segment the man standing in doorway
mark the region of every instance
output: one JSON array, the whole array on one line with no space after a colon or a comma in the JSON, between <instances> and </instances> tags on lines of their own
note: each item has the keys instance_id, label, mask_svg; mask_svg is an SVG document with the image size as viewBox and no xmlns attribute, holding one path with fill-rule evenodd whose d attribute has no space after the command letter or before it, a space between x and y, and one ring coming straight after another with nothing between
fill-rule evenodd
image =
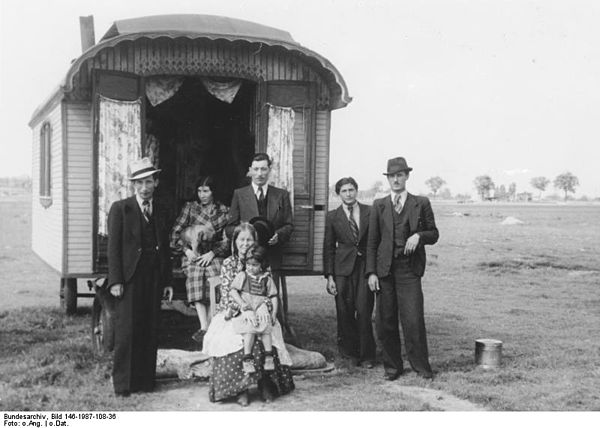
<instances>
[{"instance_id":1,"label":"man standing in doorway","mask_svg":"<svg viewBox=\"0 0 600 428\"><path fill-rule=\"evenodd\" d=\"M412 368L420 376L426 379L433 379L433 374L429 362L424 315L421 281L426 265L425 245L435 244L439 236L429 198L409 194L406 189L406 183L412 170L402 156L388 160L386 175L391 189L391 195L374 201L370 215L366 270L369 288L376 293L376 330L382 346L385 375L386 380L394 380L404 372L398 322L399 317L404 335L407 357Z\"/></svg>"},{"instance_id":2,"label":"man standing in doorway","mask_svg":"<svg viewBox=\"0 0 600 428\"><path fill-rule=\"evenodd\" d=\"M279 290L280 271L282 260L282 246L289 240L293 230L292 213L289 194L287 190L281 189L267 184L271 170L271 158L265 153L256 153L253 158L249 171L252 181L250 185L235 190L233 195L228 226L230 231L241 222L250 220L256 217L262 217L270 222L274 229L274 234L268 240L268 257L274 280Z\"/></svg>"},{"instance_id":3,"label":"man standing in doorway","mask_svg":"<svg viewBox=\"0 0 600 428\"><path fill-rule=\"evenodd\" d=\"M337 320L337 340L340 353L351 360L353 365L362 365L367 368L373 368L375 363L375 344L371 319L374 305L374 294L367 286L365 275L365 258L370 206L357 202L358 185L352 177L346 177L339 180L334 187L336 192L343 204L336 209L328 212L326 219L323 255L324 263L324 275L327 280L326 291L335 297Z\"/></svg>"},{"instance_id":4,"label":"man standing in doorway","mask_svg":"<svg viewBox=\"0 0 600 428\"><path fill-rule=\"evenodd\" d=\"M157 339L161 294L171 300L173 291L170 285L171 270L168 228L164 209L152 198L158 183L157 175L160 170L155 169L148 158L132 163L130 176L136 195L113 203L110 209L108 219L108 279L107 286L111 295L116 299L114 332L115 336L113 360L113 385L116 396L128 396L131 392L150 391L154 389L157 351Z\"/></svg>"}]
</instances>

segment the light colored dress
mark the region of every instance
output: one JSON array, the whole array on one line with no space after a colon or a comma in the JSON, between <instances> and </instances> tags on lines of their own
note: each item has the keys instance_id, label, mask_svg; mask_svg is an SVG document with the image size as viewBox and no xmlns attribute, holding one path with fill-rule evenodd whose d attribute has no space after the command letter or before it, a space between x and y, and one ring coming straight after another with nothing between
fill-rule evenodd
<instances>
[{"instance_id":1,"label":"light colored dress","mask_svg":"<svg viewBox=\"0 0 600 428\"><path fill-rule=\"evenodd\" d=\"M204 339L203 353L212 357L211 373L209 383L209 398L211 402L232 398L245 391L252 385L270 385L271 390L277 395L282 395L291 392L295 387L290 369L292 362L291 358L285 346L281 326L277 320L273 327L272 338L274 355L275 371L264 371L264 350L260 341L255 341L252 352L254 357L256 373L246 374L243 369L242 362L244 354L242 336L234 331L232 316L239 314L239 307L229 295L231 284L236 275L243 269L243 264L238 258L231 256L223 262L220 287L221 299Z\"/></svg>"},{"instance_id":2,"label":"light colored dress","mask_svg":"<svg viewBox=\"0 0 600 428\"><path fill-rule=\"evenodd\" d=\"M238 291L242 299L251 309L256 316L259 310L272 314L271 298L276 297L278 294L276 286L270 274L266 272L257 276L253 276L246 272L239 272L231 285L231 288ZM272 329L272 324L271 320L258 322L257 326L247 322L240 316L233 318L235 332L242 334L262 334L271 333Z\"/></svg>"},{"instance_id":3,"label":"light colored dress","mask_svg":"<svg viewBox=\"0 0 600 428\"><path fill-rule=\"evenodd\" d=\"M236 266L238 262L233 256L224 261L222 269L220 290L221 296L221 303L228 302L228 306L220 304L217 308L217 312L211 322L203 341L203 348L202 352L210 356L215 357L223 356L243 349L243 339L242 335L236 332L233 320L236 317L230 318L231 312L228 307L233 304L239 314L239 309L229 294L233 280L239 272L240 266ZM273 345L277 349L281 365L292 366L292 361L284 343L282 329L278 320L272 327L271 333Z\"/></svg>"}]
</instances>

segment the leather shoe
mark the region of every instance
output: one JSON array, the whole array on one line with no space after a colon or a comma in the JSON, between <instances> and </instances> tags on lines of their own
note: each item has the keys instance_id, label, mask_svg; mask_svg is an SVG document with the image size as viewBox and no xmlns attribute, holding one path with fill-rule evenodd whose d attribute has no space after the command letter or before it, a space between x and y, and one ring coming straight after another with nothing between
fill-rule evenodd
<instances>
[{"instance_id":1,"label":"leather shoe","mask_svg":"<svg viewBox=\"0 0 600 428\"><path fill-rule=\"evenodd\" d=\"M417 372L417 375L422 378L425 379L429 380L433 380L434 377L432 372L426 371L428 372Z\"/></svg>"},{"instance_id":2,"label":"leather shoe","mask_svg":"<svg viewBox=\"0 0 600 428\"><path fill-rule=\"evenodd\" d=\"M261 394L262 400L266 403L271 403L274 399L275 398L273 394L268 387L263 387L261 390Z\"/></svg>"},{"instance_id":3,"label":"leather shoe","mask_svg":"<svg viewBox=\"0 0 600 428\"><path fill-rule=\"evenodd\" d=\"M241 393L240 393L237 398L237 402L240 406L245 407L247 407L249 404L249 400L248 393L249 392L245 391Z\"/></svg>"},{"instance_id":4,"label":"leather shoe","mask_svg":"<svg viewBox=\"0 0 600 428\"><path fill-rule=\"evenodd\" d=\"M396 380L400 375L400 373L399 372L395 372L389 371L390 372L385 372L384 376L385 380L392 381Z\"/></svg>"},{"instance_id":5,"label":"leather shoe","mask_svg":"<svg viewBox=\"0 0 600 428\"><path fill-rule=\"evenodd\" d=\"M375 367L375 361L369 360L362 362L362 367L364 367L368 369L371 369Z\"/></svg>"}]
</instances>

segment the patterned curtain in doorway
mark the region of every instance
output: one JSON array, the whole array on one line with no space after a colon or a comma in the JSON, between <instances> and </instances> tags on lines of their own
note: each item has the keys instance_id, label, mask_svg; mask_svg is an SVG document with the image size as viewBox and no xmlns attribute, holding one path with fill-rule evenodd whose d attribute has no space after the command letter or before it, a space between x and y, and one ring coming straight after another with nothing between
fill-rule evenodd
<instances>
[{"instance_id":1,"label":"patterned curtain in doorway","mask_svg":"<svg viewBox=\"0 0 600 428\"><path fill-rule=\"evenodd\" d=\"M293 210L294 196L293 163L294 135L294 110L291 108L280 107L269 104L267 149L267 153L271 158L273 162L270 177L270 184L288 190L290 194L291 203Z\"/></svg>"},{"instance_id":2,"label":"patterned curtain in doorway","mask_svg":"<svg viewBox=\"0 0 600 428\"><path fill-rule=\"evenodd\" d=\"M98 222L98 234L107 236L107 219L109 210L112 203L133 195L133 189L128 179L129 173L129 166L132 161L141 158L141 100L131 101L119 101L100 96L99 108L98 149L98 205L99 209Z\"/></svg>"}]
</instances>

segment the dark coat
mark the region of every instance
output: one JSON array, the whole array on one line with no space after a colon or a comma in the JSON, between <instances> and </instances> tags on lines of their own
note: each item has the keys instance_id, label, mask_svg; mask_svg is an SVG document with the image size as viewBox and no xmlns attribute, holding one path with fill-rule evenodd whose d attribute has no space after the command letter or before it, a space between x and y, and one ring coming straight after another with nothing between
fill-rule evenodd
<instances>
[{"instance_id":1,"label":"dark coat","mask_svg":"<svg viewBox=\"0 0 600 428\"><path fill-rule=\"evenodd\" d=\"M342 206L328 212L326 217L324 245L323 248L324 273L325 277L330 275L337 276L349 276L353 271L358 253L366 255L366 248L368 232L370 207L359 203L360 216L359 235L359 242L355 243L351 231L348 218Z\"/></svg>"},{"instance_id":2,"label":"dark coat","mask_svg":"<svg viewBox=\"0 0 600 428\"><path fill-rule=\"evenodd\" d=\"M371 209L367 245L366 275L374 273L381 278L390 274L393 256L394 236L393 213L394 208L390 196L375 200ZM435 223L434 216L429 199L425 197L413 195L409 193L403 209L407 211L410 231L409 237L416 233L420 234L420 240L417 249L410 257L410 266L415 275L423 277L426 264L426 254L424 246L435 244L440 236Z\"/></svg>"},{"instance_id":3,"label":"dark coat","mask_svg":"<svg viewBox=\"0 0 600 428\"><path fill-rule=\"evenodd\" d=\"M108 286L119 283L125 284L132 279L141 256L142 249L141 247L142 215L135 196L113 203L110 209L108 219ZM159 253L160 267L160 283L165 287L170 285L171 271L169 240L169 228L167 224L166 210L155 199L152 207Z\"/></svg>"},{"instance_id":4,"label":"dark coat","mask_svg":"<svg viewBox=\"0 0 600 428\"><path fill-rule=\"evenodd\" d=\"M289 194L286 190L275 187L269 185L267 191L267 218L273 225L278 236L278 244L269 248L271 269L278 270L281 264L283 244L289 241L293 228L293 220ZM249 185L235 190L233 196L230 211L230 217L228 229L228 236L231 236L233 228L242 222L251 220L253 218L259 216L258 206L252 185Z\"/></svg>"}]
</instances>

